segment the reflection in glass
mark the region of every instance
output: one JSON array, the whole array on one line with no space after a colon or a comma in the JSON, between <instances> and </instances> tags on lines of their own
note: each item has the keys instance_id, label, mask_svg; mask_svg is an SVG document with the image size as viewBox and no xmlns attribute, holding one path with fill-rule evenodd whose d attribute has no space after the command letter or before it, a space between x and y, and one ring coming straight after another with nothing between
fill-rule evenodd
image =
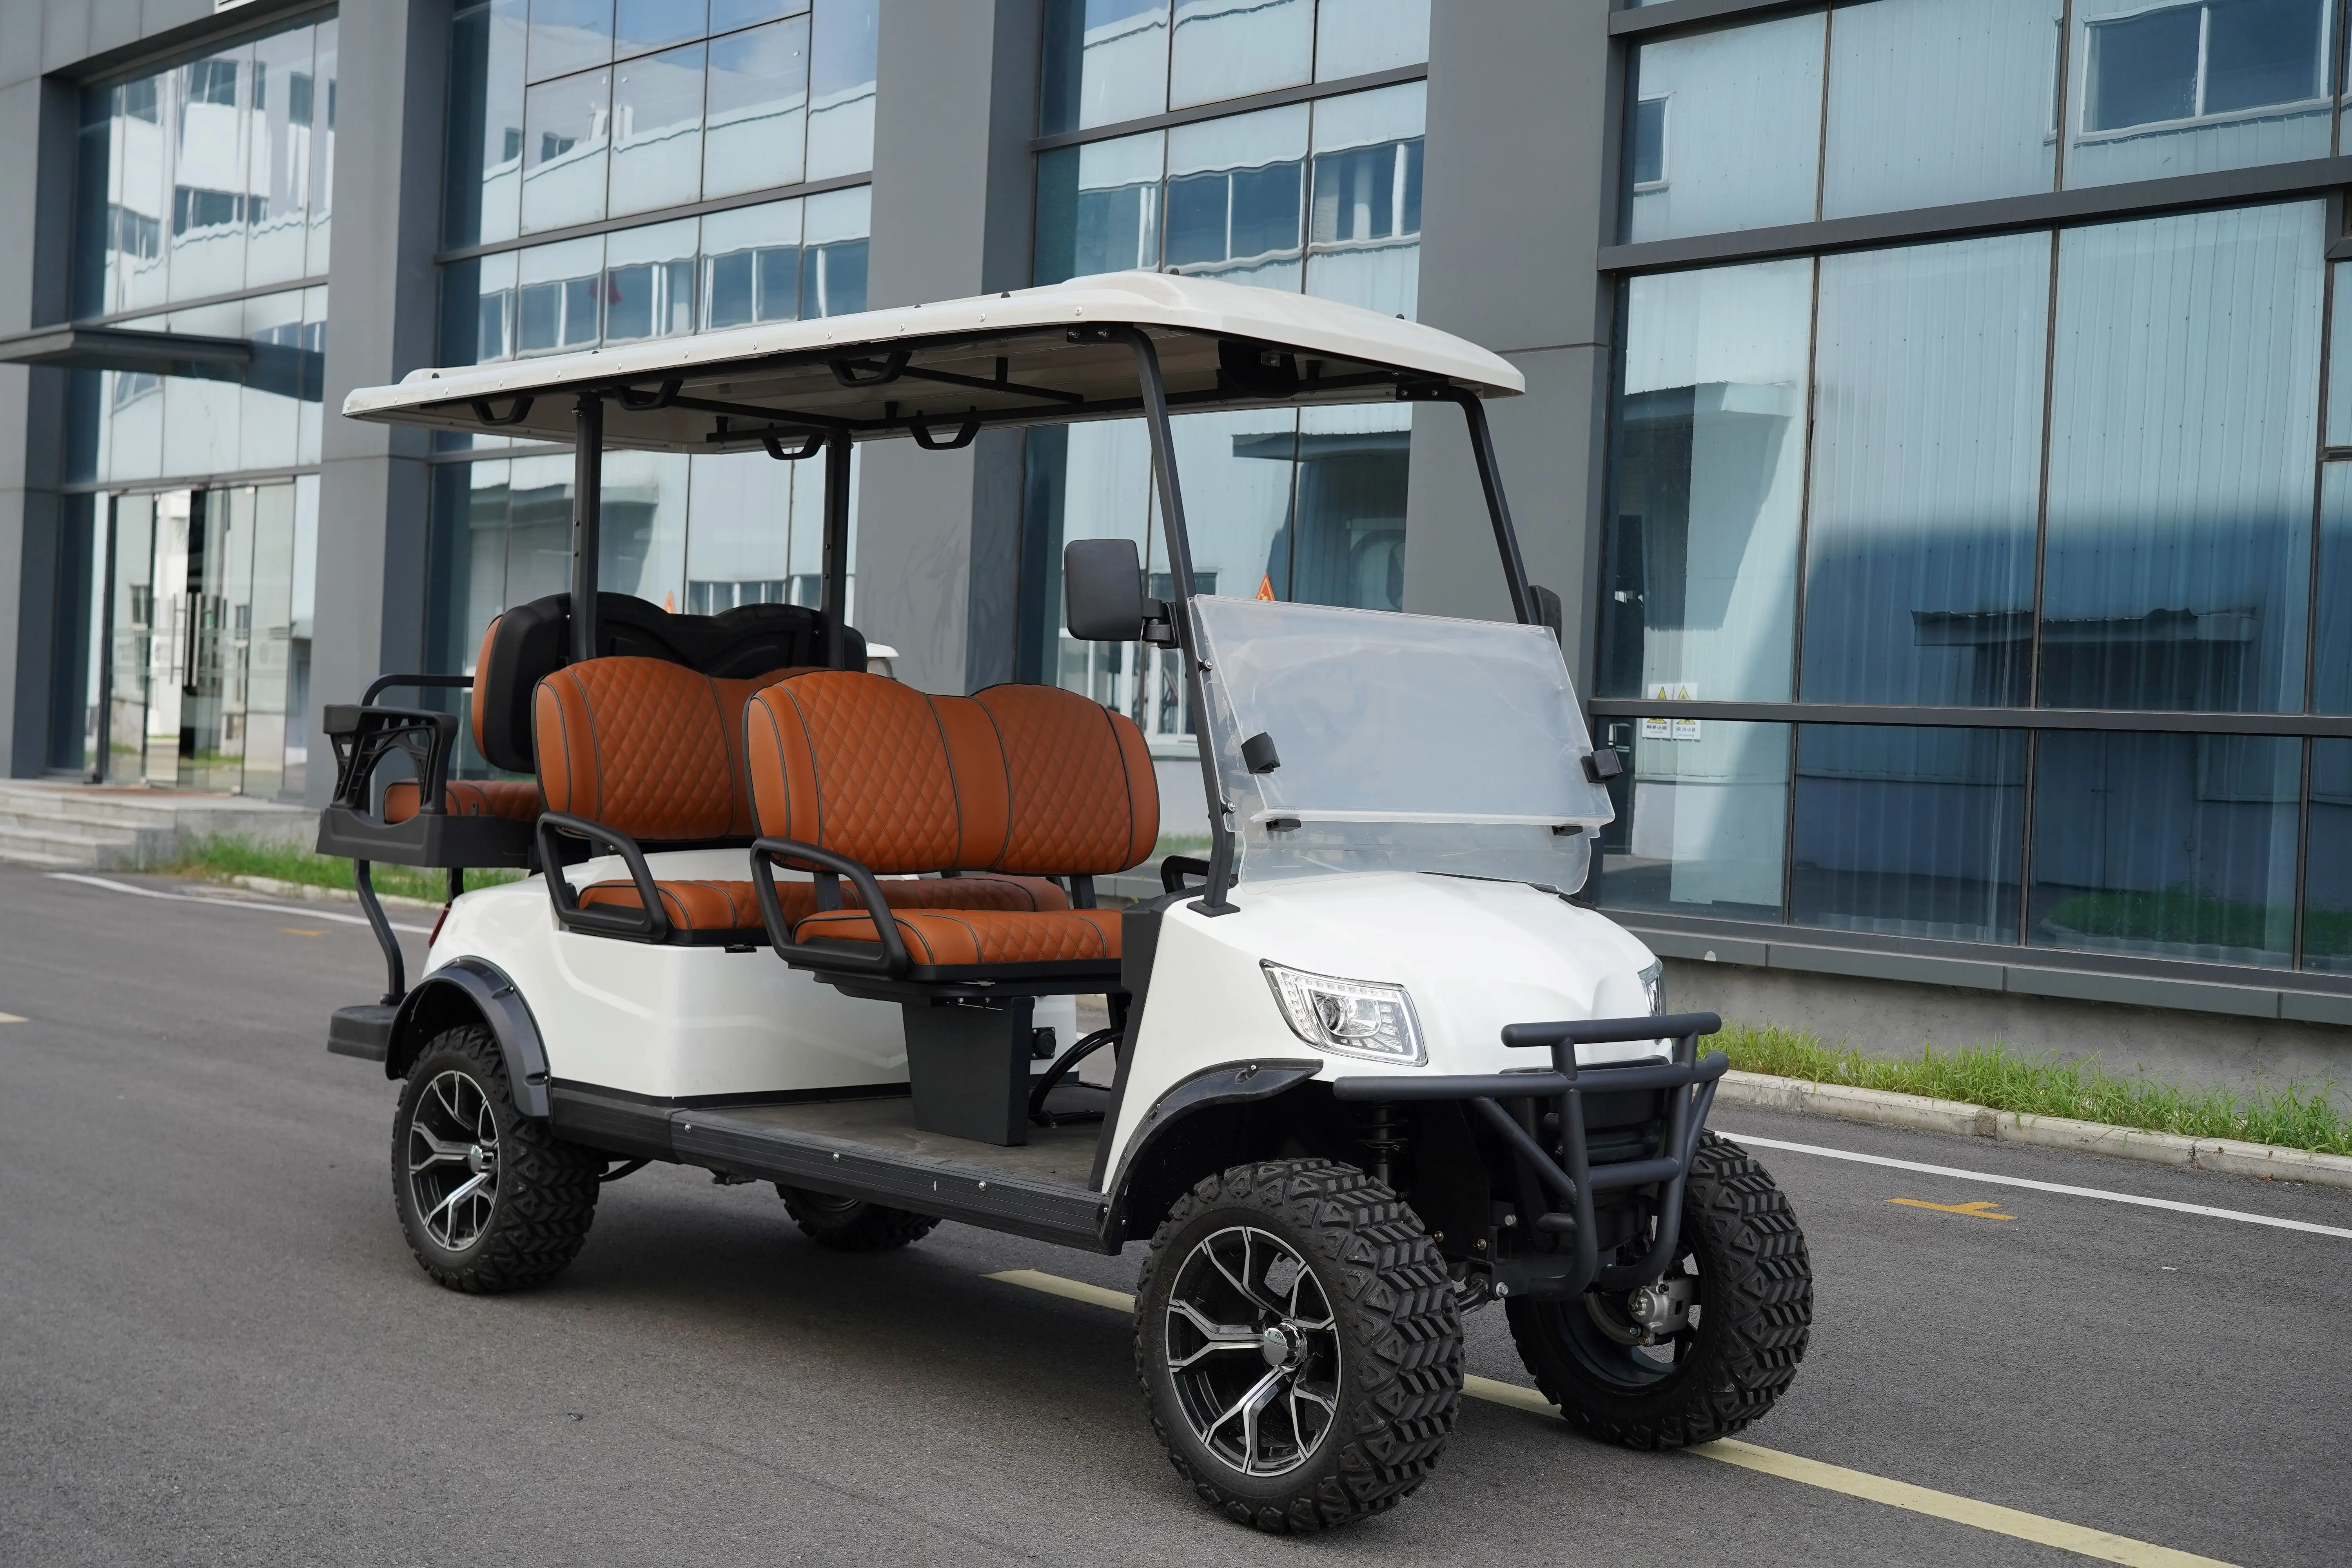
<instances>
[{"instance_id":1,"label":"reflection in glass","mask_svg":"<svg viewBox=\"0 0 2352 1568\"><path fill-rule=\"evenodd\" d=\"M806 177L813 181L872 168L877 65L877 0L824 0L814 8L810 51Z\"/></svg>"},{"instance_id":2,"label":"reflection in glass","mask_svg":"<svg viewBox=\"0 0 2352 1568\"><path fill-rule=\"evenodd\" d=\"M2352 447L2352 287L2343 266L2333 267L2333 300L2328 332L2328 350L2330 372L2326 415L2326 444L2331 447Z\"/></svg>"},{"instance_id":3,"label":"reflection in glass","mask_svg":"<svg viewBox=\"0 0 2352 1568\"><path fill-rule=\"evenodd\" d=\"M1615 423L1615 493L1604 547L1601 690L1610 696L1645 695L1661 684L1696 700L1787 700L1791 669L1796 543L1801 494L1812 262L1793 260L1635 279L1627 286L1622 400Z\"/></svg>"},{"instance_id":4,"label":"reflection in glass","mask_svg":"<svg viewBox=\"0 0 2352 1568\"><path fill-rule=\"evenodd\" d=\"M2023 731L1805 724L1799 735L1790 912L1791 923L1953 940L2014 942L2018 931L2026 742Z\"/></svg>"},{"instance_id":5,"label":"reflection in glass","mask_svg":"<svg viewBox=\"0 0 2352 1568\"><path fill-rule=\"evenodd\" d=\"M746 603L789 603L791 499L801 465L778 464L762 453L690 458L686 612L709 616Z\"/></svg>"},{"instance_id":6,"label":"reflection in glass","mask_svg":"<svg viewBox=\"0 0 2352 1568\"><path fill-rule=\"evenodd\" d=\"M1297 416L1288 408L1181 416L1172 421L1178 471L1181 477L1196 579L1202 593L1271 598L1290 597L1289 566Z\"/></svg>"},{"instance_id":7,"label":"reflection in glass","mask_svg":"<svg viewBox=\"0 0 2352 1568\"><path fill-rule=\"evenodd\" d=\"M2102 952L2155 953L2212 962L2283 965L2292 962L2297 817L2303 742L2292 738L2046 731L2039 737L2034 791L2034 840L2029 938L2032 944Z\"/></svg>"},{"instance_id":8,"label":"reflection in glass","mask_svg":"<svg viewBox=\"0 0 2352 1568\"><path fill-rule=\"evenodd\" d=\"M2305 968L2352 973L2352 740L2315 740L2311 742L2309 823L2306 847L2303 958Z\"/></svg>"},{"instance_id":9,"label":"reflection in glass","mask_svg":"<svg viewBox=\"0 0 2352 1568\"><path fill-rule=\"evenodd\" d=\"M1417 83L1319 101L1314 108L1307 291L1408 319L1416 317L1422 197L1425 84Z\"/></svg>"},{"instance_id":10,"label":"reflection in glass","mask_svg":"<svg viewBox=\"0 0 2352 1568\"><path fill-rule=\"evenodd\" d=\"M2071 230L2061 235L2050 447L2040 698L2042 706L2274 711L2302 707L2321 328L2322 204L2311 203L2175 216Z\"/></svg>"},{"instance_id":11,"label":"reflection in glass","mask_svg":"<svg viewBox=\"0 0 2352 1568\"><path fill-rule=\"evenodd\" d=\"M1316 36L1314 77L1318 81L1328 81L1421 63L1428 58L1430 0L1320 0Z\"/></svg>"},{"instance_id":12,"label":"reflection in glass","mask_svg":"<svg viewBox=\"0 0 2352 1568\"><path fill-rule=\"evenodd\" d=\"M537 82L607 63L612 58L614 0L529 0L528 80Z\"/></svg>"},{"instance_id":13,"label":"reflection in glass","mask_svg":"<svg viewBox=\"0 0 2352 1568\"><path fill-rule=\"evenodd\" d=\"M697 196L702 160L704 47L698 44L627 61L614 69L609 212L615 216L676 205Z\"/></svg>"},{"instance_id":14,"label":"reflection in glass","mask_svg":"<svg viewBox=\"0 0 2352 1568\"><path fill-rule=\"evenodd\" d=\"M617 0L614 22L614 53L616 58L653 51L704 37L707 29L708 0Z\"/></svg>"},{"instance_id":15,"label":"reflection in glass","mask_svg":"<svg viewBox=\"0 0 2352 1568\"><path fill-rule=\"evenodd\" d=\"M861 311L866 308L867 258L870 229L870 187L861 186L807 197L803 206L803 247L801 260L800 317L808 319Z\"/></svg>"},{"instance_id":16,"label":"reflection in glass","mask_svg":"<svg viewBox=\"0 0 2352 1568\"><path fill-rule=\"evenodd\" d=\"M2051 189L2053 174L2053 124L2062 0L1875 0L1835 11L1832 27L1822 216L1833 217L1993 198Z\"/></svg>"},{"instance_id":17,"label":"reflection in glass","mask_svg":"<svg viewBox=\"0 0 2352 1568\"><path fill-rule=\"evenodd\" d=\"M1167 107L1169 0L1045 0L1039 132L1051 134L1156 114Z\"/></svg>"},{"instance_id":18,"label":"reflection in glass","mask_svg":"<svg viewBox=\"0 0 2352 1568\"><path fill-rule=\"evenodd\" d=\"M1160 215L1165 132L1155 132L1047 152L1038 157L1037 228L1033 277L1041 285L1076 277L1157 266L1160 256Z\"/></svg>"},{"instance_id":19,"label":"reflection in glass","mask_svg":"<svg viewBox=\"0 0 2352 1568\"><path fill-rule=\"evenodd\" d=\"M2043 233L1823 258L1821 266L1802 696L1813 701L2001 706L2031 703L2033 580L2051 241Z\"/></svg>"},{"instance_id":20,"label":"reflection in glass","mask_svg":"<svg viewBox=\"0 0 2352 1568\"><path fill-rule=\"evenodd\" d=\"M303 277L314 142L313 117L318 107L311 31L306 28L261 39L255 44L246 268L246 287L295 280Z\"/></svg>"},{"instance_id":21,"label":"reflection in glass","mask_svg":"<svg viewBox=\"0 0 2352 1568\"><path fill-rule=\"evenodd\" d=\"M240 446L232 452L218 455L214 468L285 468L298 462L299 413L306 396L315 402L322 392L321 354L307 344L301 289L247 300L243 304L243 335L254 344L253 374L238 387Z\"/></svg>"},{"instance_id":22,"label":"reflection in glass","mask_svg":"<svg viewBox=\"0 0 2352 1568\"><path fill-rule=\"evenodd\" d=\"M759 321L794 319L798 306L802 205L796 200L708 215L702 221L704 325L709 328L734 327Z\"/></svg>"},{"instance_id":23,"label":"reflection in glass","mask_svg":"<svg viewBox=\"0 0 2352 1568\"><path fill-rule=\"evenodd\" d=\"M602 591L629 594L677 613L684 586L688 458L683 454L613 451L606 456L602 486L599 580Z\"/></svg>"},{"instance_id":24,"label":"reflection in glass","mask_svg":"<svg viewBox=\"0 0 2352 1568\"><path fill-rule=\"evenodd\" d=\"M225 458L239 449L241 389L236 383L173 375L163 377L163 473L198 475L222 471ZM219 338L242 338L244 305L232 302L173 311L168 319L170 331Z\"/></svg>"},{"instance_id":25,"label":"reflection in glass","mask_svg":"<svg viewBox=\"0 0 2352 1568\"><path fill-rule=\"evenodd\" d=\"M1815 215L1823 41L1823 16L1817 13L1644 43L1638 51L1636 102L1662 101L1665 133L1657 177L1632 190L1626 238L1636 241L1810 221ZM1629 151L1640 149L1639 137L1629 139Z\"/></svg>"},{"instance_id":26,"label":"reflection in glass","mask_svg":"<svg viewBox=\"0 0 2352 1568\"><path fill-rule=\"evenodd\" d=\"M806 13L812 0L709 0L709 30L715 35L793 15Z\"/></svg>"},{"instance_id":27,"label":"reflection in glass","mask_svg":"<svg viewBox=\"0 0 2352 1568\"><path fill-rule=\"evenodd\" d=\"M1287 540L1276 540L1276 560L1287 549L1288 583L1276 596L1296 602L1394 611L1403 608L1407 483L1412 420L1410 405L1391 404L1301 409L1296 485Z\"/></svg>"},{"instance_id":28,"label":"reflection in glass","mask_svg":"<svg viewBox=\"0 0 2352 1568\"><path fill-rule=\"evenodd\" d=\"M807 20L804 16L716 39L710 44L703 191L708 197L795 183L802 179L809 65Z\"/></svg>"},{"instance_id":29,"label":"reflection in glass","mask_svg":"<svg viewBox=\"0 0 2352 1568\"><path fill-rule=\"evenodd\" d=\"M2153 6L2145 0L2076 0L2065 184L2075 186L2214 171L2327 155L2331 123L2332 0L2191 0Z\"/></svg>"},{"instance_id":30,"label":"reflection in glass","mask_svg":"<svg viewBox=\"0 0 2352 1568\"><path fill-rule=\"evenodd\" d=\"M520 216L524 232L593 221L604 216L612 71L599 70L543 83L530 89L526 98Z\"/></svg>"},{"instance_id":31,"label":"reflection in glass","mask_svg":"<svg viewBox=\"0 0 2352 1568\"><path fill-rule=\"evenodd\" d=\"M1162 563L1156 545L1148 435L1139 420L1120 420L1036 428L1029 432L1025 456L1023 605L1014 679L1062 686L1130 716L1151 736L1186 733L1181 690L1172 663L1164 672L1144 645L1079 642L1065 631L1061 568L1064 547L1071 540L1123 537L1135 541L1148 570Z\"/></svg>"},{"instance_id":32,"label":"reflection in glass","mask_svg":"<svg viewBox=\"0 0 2352 1568\"><path fill-rule=\"evenodd\" d=\"M604 246L604 237L597 236L525 249L520 253L514 312L517 351L526 355L593 345L600 332L599 289Z\"/></svg>"},{"instance_id":33,"label":"reflection in glass","mask_svg":"<svg viewBox=\"0 0 2352 1568\"><path fill-rule=\"evenodd\" d=\"M1177 0L1170 73L1169 107L1180 108L1305 82L1311 74L1316 26L1314 0Z\"/></svg>"},{"instance_id":34,"label":"reflection in glass","mask_svg":"<svg viewBox=\"0 0 2352 1568\"><path fill-rule=\"evenodd\" d=\"M339 22L331 18L318 24L314 64L312 155L310 159L310 234L306 252L306 275L323 278L328 272L332 223L332 202L338 96L338 53Z\"/></svg>"},{"instance_id":35,"label":"reflection in glass","mask_svg":"<svg viewBox=\"0 0 2352 1568\"><path fill-rule=\"evenodd\" d=\"M1787 822L1790 725L1722 721L1607 721L1605 742L1631 753L1631 766L1610 786L1617 819L1601 830L1602 866L1599 898L1604 907L1775 921L1781 917L1784 840Z\"/></svg>"},{"instance_id":36,"label":"reflection in glass","mask_svg":"<svg viewBox=\"0 0 2352 1568\"><path fill-rule=\"evenodd\" d=\"M2352 464L2330 462L2322 468L2315 641L2310 710L2323 713L2352 713Z\"/></svg>"},{"instance_id":37,"label":"reflection in glass","mask_svg":"<svg viewBox=\"0 0 2352 1568\"><path fill-rule=\"evenodd\" d=\"M485 0L459 8L452 23L443 222L444 244L456 247L511 238L517 234L523 145L523 71L527 0Z\"/></svg>"},{"instance_id":38,"label":"reflection in glass","mask_svg":"<svg viewBox=\"0 0 2352 1568\"><path fill-rule=\"evenodd\" d=\"M618 342L692 332L696 324L694 290L698 223L693 218L616 232L605 237L604 341Z\"/></svg>"},{"instance_id":39,"label":"reflection in glass","mask_svg":"<svg viewBox=\"0 0 2352 1568\"><path fill-rule=\"evenodd\" d=\"M303 357L304 386L298 407L297 462L314 465L321 460L323 414L323 381L329 298L328 286L319 285L303 290L300 346Z\"/></svg>"},{"instance_id":40,"label":"reflection in glass","mask_svg":"<svg viewBox=\"0 0 2352 1568\"><path fill-rule=\"evenodd\" d=\"M170 241L171 299L184 300L233 291L243 286L246 231L251 208L247 112L251 104L252 51L249 45L191 62L174 71L179 100L167 130L172 142Z\"/></svg>"},{"instance_id":41,"label":"reflection in glass","mask_svg":"<svg viewBox=\"0 0 2352 1568\"><path fill-rule=\"evenodd\" d=\"M1255 286L1295 289L1299 287L1303 171L1307 148L1309 112L1307 105L1295 105L1177 127L1169 134L1165 263L1171 269Z\"/></svg>"}]
</instances>

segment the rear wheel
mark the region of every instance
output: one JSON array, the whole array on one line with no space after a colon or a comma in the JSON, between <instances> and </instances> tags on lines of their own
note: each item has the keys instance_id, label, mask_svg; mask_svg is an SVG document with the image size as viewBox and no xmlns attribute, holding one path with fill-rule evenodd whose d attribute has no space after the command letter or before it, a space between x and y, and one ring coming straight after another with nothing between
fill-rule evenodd
<instances>
[{"instance_id":1,"label":"rear wheel","mask_svg":"<svg viewBox=\"0 0 2352 1568\"><path fill-rule=\"evenodd\" d=\"M1273 1532L1326 1528L1392 1507L1431 1473L1454 1424L1462 1385L1462 1339L1456 1302L1444 1260L1412 1209L1383 1185L1354 1168L1310 1159L1239 1166L1203 1181L1174 1206L1154 1237L1137 1295L1137 1370L1153 1425L1174 1466L1202 1499L1236 1521Z\"/></svg>"},{"instance_id":2,"label":"rear wheel","mask_svg":"<svg viewBox=\"0 0 2352 1568\"><path fill-rule=\"evenodd\" d=\"M1704 1135L1685 1191L1679 1254L1658 1283L1631 1290L1594 1291L1574 1301L1509 1300L1506 1313L1524 1364L1566 1419L1599 1438L1638 1448L1681 1447L1727 1436L1762 1417L1789 1386L1805 1351L1811 1320L1811 1273L1804 1238L1788 1202L1761 1166L1738 1146L1710 1132Z\"/></svg>"},{"instance_id":3,"label":"rear wheel","mask_svg":"<svg viewBox=\"0 0 2352 1568\"><path fill-rule=\"evenodd\" d=\"M412 1065L397 1106L391 1150L395 1210L412 1250L427 1273L449 1289L477 1293L499 1292L539 1284L562 1271L577 1254L593 1222L604 1157L555 1137L545 1123L522 1117L512 1106L502 1053L488 1029L468 1026L449 1029L428 1042Z\"/></svg>"},{"instance_id":4,"label":"rear wheel","mask_svg":"<svg viewBox=\"0 0 2352 1568\"><path fill-rule=\"evenodd\" d=\"M777 1192L802 1231L823 1247L847 1252L877 1252L907 1246L924 1237L940 1222L937 1218L856 1199L777 1184Z\"/></svg>"}]
</instances>

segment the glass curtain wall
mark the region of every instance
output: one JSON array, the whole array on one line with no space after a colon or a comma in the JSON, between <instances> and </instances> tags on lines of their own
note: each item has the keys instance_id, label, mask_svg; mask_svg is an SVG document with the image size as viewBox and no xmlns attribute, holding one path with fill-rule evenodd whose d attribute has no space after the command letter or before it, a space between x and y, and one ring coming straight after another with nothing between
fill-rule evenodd
<instances>
[{"instance_id":1,"label":"glass curtain wall","mask_svg":"<svg viewBox=\"0 0 2352 1568\"><path fill-rule=\"evenodd\" d=\"M1038 155L1035 282L1129 269L1164 270L1331 298L1411 319L1417 310L1425 90L1419 79L1369 86L1360 78L1411 70L1427 59L1428 0L1054 0L1047 5L1040 132L1077 138ZM1370 408L1184 416L1174 421L1201 591L1299 602L1401 608L1410 410ZM1139 422L1110 422L1029 434L1018 679L1057 682L1131 714L1153 740L1188 748L1192 727L1176 666L1160 649L1076 642L1061 625L1060 553L1069 539L1121 536L1136 539L1160 595L1171 593L1149 473L1148 438ZM1081 134L1196 106L1308 83L1332 87L1307 101L1115 135Z\"/></svg>"},{"instance_id":2,"label":"glass curtain wall","mask_svg":"<svg viewBox=\"0 0 2352 1568\"><path fill-rule=\"evenodd\" d=\"M2278 199L2236 208L2124 217L2063 228L1638 276L1622 284L1595 695L1622 703L1601 726L1627 758L1598 890L1610 906L1909 936L2352 973L2352 741L2207 725L2177 716L2352 713L2352 364L2340 357L2352 313L2328 266L2328 203ZM1625 169L1628 238L1639 241L2326 154L2337 19L2334 4L2055 5L2044 0L1875 0L1639 46ZM1676 700L1769 704L1771 720L1675 718ZM1953 710L1954 722L1844 722L1853 707ZM2001 711L2100 713L2092 722L2002 723Z\"/></svg>"}]
</instances>

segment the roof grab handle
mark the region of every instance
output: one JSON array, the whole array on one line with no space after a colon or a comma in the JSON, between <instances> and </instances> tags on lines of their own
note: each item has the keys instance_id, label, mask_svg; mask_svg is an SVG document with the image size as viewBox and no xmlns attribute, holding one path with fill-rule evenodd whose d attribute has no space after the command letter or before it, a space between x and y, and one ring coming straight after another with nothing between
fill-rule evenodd
<instances>
[{"instance_id":1,"label":"roof grab handle","mask_svg":"<svg viewBox=\"0 0 2352 1568\"><path fill-rule=\"evenodd\" d=\"M879 363L870 360L838 358L828 363L838 384L845 388L875 387L895 382L903 374L911 356L911 349L901 348L891 351Z\"/></svg>"},{"instance_id":2,"label":"roof grab handle","mask_svg":"<svg viewBox=\"0 0 2352 1568\"><path fill-rule=\"evenodd\" d=\"M510 411L504 417L493 414L491 400L485 398L471 399L470 407L478 422L488 426L499 427L520 425L528 416L534 399L527 394L515 396Z\"/></svg>"},{"instance_id":3,"label":"roof grab handle","mask_svg":"<svg viewBox=\"0 0 2352 1568\"><path fill-rule=\"evenodd\" d=\"M764 431L760 437L770 457L779 461L797 462L815 455L824 448L825 434L821 431L810 431L803 445L796 449L785 449L780 433Z\"/></svg>"},{"instance_id":4,"label":"roof grab handle","mask_svg":"<svg viewBox=\"0 0 2352 1568\"><path fill-rule=\"evenodd\" d=\"M682 388L682 378L666 378L656 391L649 394L640 393L625 384L615 389L615 398L621 407L628 412L649 412L670 406Z\"/></svg>"},{"instance_id":5,"label":"roof grab handle","mask_svg":"<svg viewBox=\"0 0 2352 1568\"><path fill-rule=\"evenodd\" d=\"M971 444L982 427L982 420L975 411L968 416L950 438L939 439L934 435L932 426L919 415L908 417L906 427L919 446L927 450L940 451L960 449Z\"/></svg>"}]
</instances>

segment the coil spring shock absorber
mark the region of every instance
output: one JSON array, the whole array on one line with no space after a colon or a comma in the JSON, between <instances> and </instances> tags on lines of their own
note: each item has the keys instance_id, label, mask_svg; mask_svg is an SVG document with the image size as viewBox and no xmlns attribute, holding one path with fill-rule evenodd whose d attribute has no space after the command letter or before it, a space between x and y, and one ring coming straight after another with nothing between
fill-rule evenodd
<instances>
[{"instance_id":1,"label":"coil spring shock absorber","mask_svg":"<svg viewBox=\"0 0 2352 1568\"><path fill-rule=\"evenodd\" d=\"M1393 1103L1381 1101L1370 1108L1360 1128L1360 1143L1371 1154L1373 1177L1384 1185L1392 1187L1392 1156L1407 1147L1407 1133Z\"/></svg>"}]
</instances>

